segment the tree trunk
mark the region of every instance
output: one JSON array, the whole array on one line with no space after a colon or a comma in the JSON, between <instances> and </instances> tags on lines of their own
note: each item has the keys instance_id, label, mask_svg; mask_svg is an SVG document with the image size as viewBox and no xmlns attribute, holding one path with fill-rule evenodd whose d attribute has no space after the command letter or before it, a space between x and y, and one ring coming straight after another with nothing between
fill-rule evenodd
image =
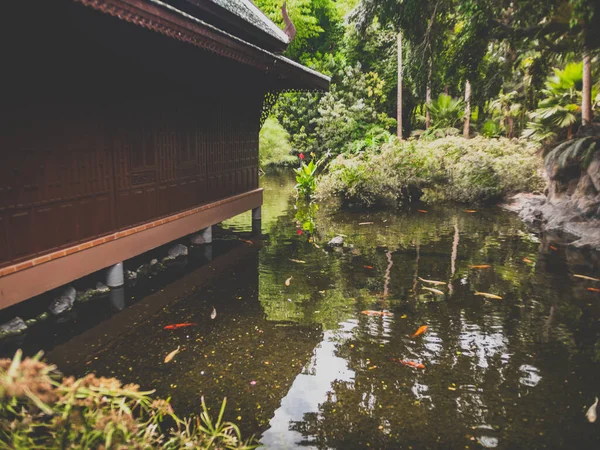
<instances>
[{"instance_id":1,"label":"tree trunk","mask_svg":"<svg viewBox=\"0 0 600 450\"><path fill-rule=\"evenodd\" d=\"M465 138L469 138L470 132L470 127L471 109L470 105L471 87L470 83L467 79L465 86L465 118L464 125L463 134Z\"/></svg>"},{"instance_id":2,"label":"tree trunk","mask_svg":"<svg viewBox=\"0 0 600 450\"><path fill-rule=\"evenodd\" d=\"M592 119L591 96L592 85L591 74L591 59L589 53L586 48L583 58L583 70L582 103L582 124L585 125L591 124Z\"/></svg>"},{"instance_id":3,"label":"tree trunk","mask_svg":"<svg viewBox=\"0 0 600 450\"><path fill-rule=\"evenodd\" d=\"M425 129L429 129L431 125L431 120L429 106L431 102L431 82L432 70L431 61L429 61L428 74L426 92L426 102L425 106L426 110Z\"/></svg>"},{"instance_id":4,"label":"tree trunk","mask_svg":"<svg viewBox=\"0 0 600 450\"><path fill-rule=\"evenodd\" d=\"M514 130L514 120L512 116L509 116L508 119L509 127L508 134L508 138L511 139L513 138Z\"/></svg>"},{"instance_id":5,"label":"tree trunk","mask_svg":"<svg viewBox=\"0 0 600 450\"><path fill-rule=\"evenodd\" d=\"M397 70L397 75L398 79L397 84L397 136L399 140L402 140L402 79L402 35L400 30L397 36L398 65Z\"/></svg>"}]
</instances>

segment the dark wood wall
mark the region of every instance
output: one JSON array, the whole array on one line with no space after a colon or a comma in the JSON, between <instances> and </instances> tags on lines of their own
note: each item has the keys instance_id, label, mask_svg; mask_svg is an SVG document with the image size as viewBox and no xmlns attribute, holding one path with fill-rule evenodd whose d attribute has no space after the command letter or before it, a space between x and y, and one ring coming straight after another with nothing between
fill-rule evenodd
<instances>
[{"instance_id":1,"label":"dark wood wall","mask_svg":"<svg viewBox=\"0 0 600 450\"><path fill-rule=\"evenodd\" d=\"M26 9L7 13L1 21L5 68L2 85L4 101L0 106L0 267L204 204L257 188L259 118L265 89L263 76L180 43L68 2L40 2L41 9L52 3L53 7L32 17ZM9 45L11 32L23 34L19 48ZM15 24L19 15L31 23Z\"/></svg>"}]
</instances>

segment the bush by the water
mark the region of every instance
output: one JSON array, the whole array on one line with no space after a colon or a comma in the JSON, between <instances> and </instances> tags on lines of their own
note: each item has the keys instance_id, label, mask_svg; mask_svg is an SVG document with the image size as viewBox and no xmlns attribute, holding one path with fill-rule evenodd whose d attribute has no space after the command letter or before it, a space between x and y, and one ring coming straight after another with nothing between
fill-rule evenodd
<instances>
[{"instance_id":1,"label":"bush by the water","mask_svg":"<svg viewBox=\"0 0 600 450\"><path fill-rule=\"evenodd\" d=\"M202 400L203 412L198 420L182 420L175 415L168 401L149 397L153 391L141 392L135 384L124 385L114 378L95 377L92 373L78 380L72 377L62 378L55 368L40 361L40 356L23 359L19 350L13 359L0 359L0 448L5 449L176 449L248 449L255 448L242 440L237 425L223 421L225 400L216 421L210 418L206 406Z\"/></svg>"},{"instance_id":2,"label":"bush by the water","mask_svg":"<svg viewBox=\"0 0 600 450\"><path fill-rule=\"evenodd\" d=\"M539 173L540 159L536 153L538 149L534 144L521 140L475 138L447 137L432 141L417 140L394 142L383 146L378 154L364 153L357 157L347 158L341 155L329 164L329 172L320 179L317 189L317 199L339 198L344 206L371 207L396 207L417 200L429 202L454 201L468 203L490 203L516 192L541 190L545 184Z\"/></svg>"},{"instance_id":3,"label":"bush by the water","mask_svg":"<svg viewBox=\"0 0 600 450\"><path fill-rule=\"evenodd\" d=\"M286 165L295 162L296 158L291 155L292 147L290 141L290 135L274 117L269 117L264 123L259 135L259 159L260 167L264 169L269 167Z\"/></svg>"}]
</instances>

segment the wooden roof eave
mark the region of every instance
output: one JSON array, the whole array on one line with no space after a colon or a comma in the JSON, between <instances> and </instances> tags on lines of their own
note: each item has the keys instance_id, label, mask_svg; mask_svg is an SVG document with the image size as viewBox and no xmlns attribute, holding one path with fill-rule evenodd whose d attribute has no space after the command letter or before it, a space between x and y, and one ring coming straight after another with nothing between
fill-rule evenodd
<instances>
[{"instance_id":1,"label":"wooden roof eave","mask_svg":"<svg viewBox=\"0 0 600 450\"><path fill-rule=\"evenodd\" d=\"M328 90L329 78L282 56L274 54L253 44L246 42L207 23L158 0L72 0L76 2L127 22L194 46L201 49L254 68L277 80L281 90Z\"/></svg>"}]
</instances>

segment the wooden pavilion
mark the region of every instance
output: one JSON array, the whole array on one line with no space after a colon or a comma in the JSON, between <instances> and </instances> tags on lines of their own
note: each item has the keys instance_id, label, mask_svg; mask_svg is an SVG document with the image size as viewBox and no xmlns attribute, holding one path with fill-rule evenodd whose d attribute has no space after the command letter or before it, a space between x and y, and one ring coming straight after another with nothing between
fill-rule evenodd
<instances>
[{"instance_id":1,"label":"wooden pavilion","mask_svg":"<svg viewBox=\"0 0 600 450\"><path fill-rule=\"evenodd\" d=\"M330 79L280 55L291 40L249 0L34 0L5 3L0 20L2 39L2 100L0 110L0 309L6 307L199 230L262 204L262 191L258 187L258 132L277 93L287 90L326 90Z\"/></svg>"}]
</instances>

